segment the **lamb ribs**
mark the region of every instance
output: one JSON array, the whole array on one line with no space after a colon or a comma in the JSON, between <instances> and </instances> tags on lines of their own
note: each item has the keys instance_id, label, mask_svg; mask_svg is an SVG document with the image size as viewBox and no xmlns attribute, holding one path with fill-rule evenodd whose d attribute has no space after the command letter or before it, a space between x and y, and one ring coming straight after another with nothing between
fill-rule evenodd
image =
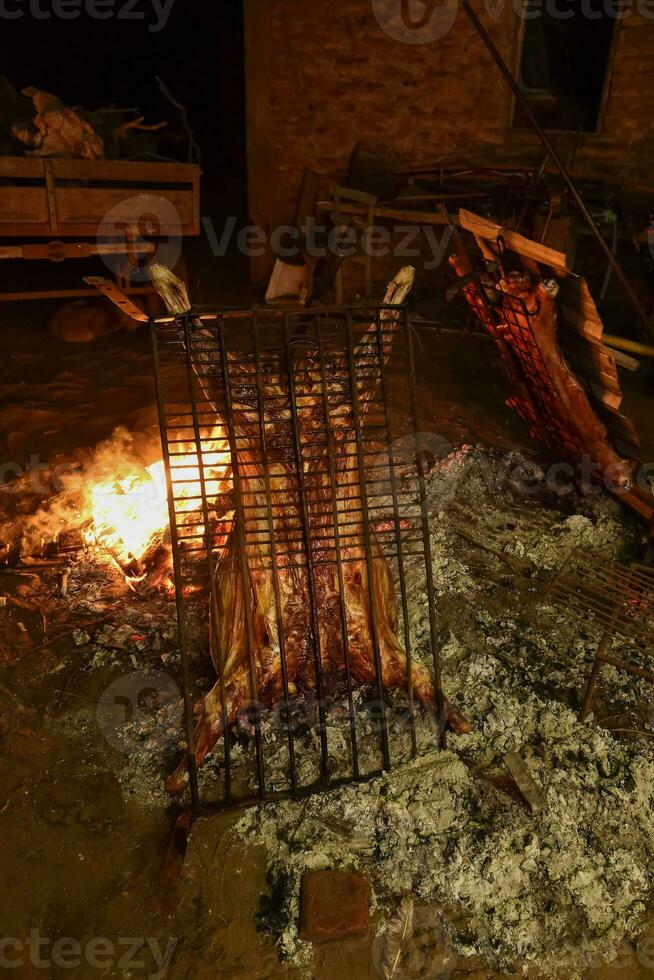
<instances>
[{"instance_id":1,"label":"lamb ribs","mask_svg":"<svg viewBox=\"0 0 654 980\"><path fill-rule=\"evenodd\" d=\"M495 341L514 388L508 402L523 418L531 435L551 449L563 450L569 459L578 459L587 454L600 469L607 482L619 489L631 489L635 464L620 457L610 443L607 430L591 406L588 395L568 364L558 344L557 285L555 278L543 279L530 272L510 271L486 290L481 283L473 282L464 287L465 298ZM461 253L452 255L449 261L459 277L469 276L472 267ZM494 296L491 302L488 293Z\"/></svg>"},{"instance_id":2,"label":"lamb ribs","mask_svg":"<svg viewBox=\"0 0 654 980\"><path fill-rule=\"evenodd\" d=\"M572 274L566 264L565 256L463 209L459 214L459 226L472 234L486 264L475 270L461 232L454 230L455 248L449 262L456 273L463 296L493 340L509 379L510 391L507 403L522 417L532 437L543 445L557 458L575 466L585 464L581 471L605 488L654 530L654 499L649 487L643 485L638 457L641 448L633 424L619 410L622 397L613 353L602 344L602 324L585 280Z\"/></svg>"},{"instance_id":3,"label":"lamb ribs","mask_svg":"<svg viewBox=\"0 0 654 980\"><path fill-rule=\"evenodd\" d=\"M382 704L388 689L409 690L410 699L439 714L441 726L464 732L470 727L445 700L426 666L409 658L398 638L399 622L392 571L369 518L364 486L367 461L362 450L361 421L373 408L382 366L389 360L395 334L404 320L392 308L404 303L412 288L414 271L408 266L389 284L377 322L354 345L351 326L349 351L333 350L321 332L309 342L286 335L282 351L257 351L255 357L226 350L214 335L197 326L193 334L204 338L193 354L194 371L204 396L226 428L232 455L234 520L224 550L215 570L211 606L211 656L219 679L201 704L195 735L194 763L201 763L248 704L269 705L290 701L297 694L313 694L317 698L323 768L328 764L324 711L326 692L345 691L353 726L352 691L361 686L373 686ZM152 277L171 310L179 312L180 296L172 296L166 273L159 271ZM186 758L166 782L169 792L181 791L189 780ZM351 734L353 776L359 776L355 733ZM384 767L390 763L386 728L382 729Z\"/></svg>"}]
</instances>

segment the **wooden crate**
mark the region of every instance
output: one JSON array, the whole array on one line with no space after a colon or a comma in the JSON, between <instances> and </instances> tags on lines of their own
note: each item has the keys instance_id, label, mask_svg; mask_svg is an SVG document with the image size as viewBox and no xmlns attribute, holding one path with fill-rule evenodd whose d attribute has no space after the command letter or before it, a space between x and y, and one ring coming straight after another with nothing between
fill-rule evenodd
<instances>
[{"instance_id":1,"label":"wooden crate","mask_svg":"<svg viewBox=\"0 0 654 980\"><path fill-rule=\"evenodd\" d=\"M157 235L198 235L200 230L199 187L201 168L192 164L0 157L0 237L70 237L107 236L110 230L103 224L108 213L112 211L112 223L122 223L143 236L143 217L149 213L164 217L170 209L162 205L162 201L172 206L179 217L169 222L160 220L157 224Z\"/></svg>"}]
</instances>

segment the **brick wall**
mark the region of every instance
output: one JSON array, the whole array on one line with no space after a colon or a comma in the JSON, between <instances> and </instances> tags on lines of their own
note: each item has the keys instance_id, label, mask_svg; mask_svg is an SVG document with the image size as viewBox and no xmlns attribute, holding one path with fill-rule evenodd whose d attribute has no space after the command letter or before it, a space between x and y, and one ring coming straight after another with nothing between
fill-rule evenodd
<instances>
[{"instance_id":1,"label":"brick wall","mask_svg":"<svg viewBox=\"0 0 654 980\"><path fill-rule=\"evenodd\" d=\"M370 0L244 0L246 17L247 88L250 210L253 220L267 228L293 219L301 179L305 166L320 171L346 170L356 142L365 141L384 145L400 163L432 161L441 157L463 157L484 160L542 160L542 147L533 134L510 131L512 95L461 9L450 31L431 44L408 45L393 39L377 24ZM619 22L609 89L600 135L584 135L575 151L576 135L557 135L557 146L567 160L576 151L575 164L645 180L651 167L654 144L654 115L650 84L654 74L654 21L635 14ZM474 3L503 56L512 67L517 62L521 24L510 3L495 4L496 18L490 17L479 0ZM265 272L265 258L258 271Z\"/></svg>"}]
</instances>

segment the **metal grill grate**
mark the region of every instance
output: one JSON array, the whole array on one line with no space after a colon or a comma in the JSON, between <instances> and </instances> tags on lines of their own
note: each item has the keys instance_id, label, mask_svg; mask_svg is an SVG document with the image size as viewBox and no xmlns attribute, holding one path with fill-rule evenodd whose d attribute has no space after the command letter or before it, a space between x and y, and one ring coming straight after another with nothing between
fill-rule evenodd
<instances>
[{"instance_id":1,"label":"metal grill grate","mask_svg":"<svg viewBox=\"0 0 654 980\"><path fill-rule=\"evenodd\" d=\"M603 634L595 656L580 713L580 720L584 720L589 716L602 665L608 664L654 684L654 672L610 652L614 639L622 640L646 655L653 649L652 628L654 624L654 567L633 563L628 567L609 560L598 554L580 548L573 552L546 590L545 599L555 603L574 614L582 622L599 627Z\"/></svg>"},{"instance_id":2,"label":"metal grill grate","mask_svg":"<svg viewBox=\"0 0 654 980\"><path fill-rule=\"evenodd\" d=\"M585 549L577 549L570 557L547 589L546 597L571 611L583 621L591 621L612 637L651 649L654 645L654 568L634 563L628 567Z\"/></svg>"},{"instance_id":3,"label":"metal grill grate","mask_svg":"<svg viewBox=\"0 0 654 980\"><path fill-rule=\"evenodd\" d=\"M413 332L403 307L211 313L153 320L152 333L161 432L167 478L185 707L191 794L194 806L208 802L200 792L195 755L189 614L199 595L211 609L212 645L223 730L231 725L230 663L235 641L220 650L229 616L242 627L249 697L256 708L249 715L254 734L257 800L299 793L372 776L394 764L388 713L393 710L387 670L388 629L392 627L405 653L403 683L394 676L392 688L406 687L411 756L417 755L414 675L417 670L410 623L408 572L414 585L418 568L429 622L430 670L441 741L444 723L425 473L426 452L420 432ZM272 703L262 656L262 642L279 657L278 699L291 720L300 681L318 705L313 731L319 776L306 783L296 761L297 731L289 721L286 727L288 770L286 785L279 791L267 777L267 742L260 706ZM368 681L378 704L379 765L373 769L362 766L355 693L363 683L360 656L364 633L372 654ZM206 795L220 808L252 800L234 784L231 738L223 736L214 753L220 756L218 787ZM335 771L327 738L328 714L340 698L346 707L350 772ZM366 623L355 623L356 610L347 605L358 588L362 592ZM308 660L298 676L296 649L298 631L303 631ZM259 593L268 594L267 614L275 621L262 627ZM394 596L383 594L378 583L392 580ZM234 609L225 604L225 594L234 598Z\"/></svg>"}]
</instances>

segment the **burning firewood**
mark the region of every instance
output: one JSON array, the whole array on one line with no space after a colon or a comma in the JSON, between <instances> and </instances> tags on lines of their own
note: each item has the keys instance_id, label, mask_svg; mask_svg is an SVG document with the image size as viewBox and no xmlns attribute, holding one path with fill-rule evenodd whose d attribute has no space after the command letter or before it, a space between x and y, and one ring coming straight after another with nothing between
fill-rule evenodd
<instances>
[{"instance_id":1,"label":"burning firewood","mask_svg":"<svg viewBox=\"0 0 654 980\"><path fill-rule=\"evenodd\" d=\"M220 682L205 697L196 731L195 760L200 764L252 697L251 655L254 651L256 689L259 702L270 705L283 700L286 690L319 693L317 661L320 656L323 677L341 679L346 670L338 570L334 562L317 562L313 576L319 636L314 635L307 563L299 552L293 565L281 559L275 569L248 566L249 587L245 593L243 578L233 572L244 560L243 530L235 519L216 573L216 607L211 616L211 654L218 676L222 676L226 704L223 712ZM372 548L372 586L369 590L359 487L365 475L352 468L356 446L352 420L343 405L331 404L327 420L320 388L321 367L317 353L308 349L295 369L302 376L303 408L298 421L304 443L328 423L332 431L339 502L353 526L348 533L356 542L342 568L351 679L360 686L376 683L372 631L371 593L376 609L383 687L387 689L407 689L407 658L398 638L398 618L392 572L373 533ZM282 451L269 457L265 465L273 488L271 495L277 530L284 534L297 525L296 471ZM241 446L257 446L257 376L255 362L243 364L242 355L239 361L239 391L232 407L234 427ZM254 447L248 460L246 448L239 451L241 479L247 480L249 505L247 521L258 528L267 525L266 471ZM308 520L316 540L324 539L323 512L331 497L328 467L311 469L314 499L308 506ZM185 286L164 267L153 266L152 281L172 314L190 312ZM412 664L413 696L424 706L435 711L437 698L430 672L419 663ZM263 380L267 396L277 405L290 399L283 382L284 367L270 357ZM406 266L388 286L383 302L385 307L403 305L413 286L414 269ZM287 445L293 440L291 412L278 410L266 422L272 444ZM388 360L401 317L386 307L379 315L384 322L383 357ZM212 377L210 362L200 362L195 369L209 402L220 379ZM357 361L377 352L378 334L373 326L360 341L354 354ZM456 732L470 731L470 726L445 699L442 722ZM380 379L368 376L359 397L360 411L366 412ZM188 779L185 760L166 783L170 792L182 791ZM278 622L275 575L279 584L281 616ZM207 330L205 348L216 341ZM315 452L329 450L316 443ZM264 559L267 545L258 546Z\"/></svg>"}]
</instances>

